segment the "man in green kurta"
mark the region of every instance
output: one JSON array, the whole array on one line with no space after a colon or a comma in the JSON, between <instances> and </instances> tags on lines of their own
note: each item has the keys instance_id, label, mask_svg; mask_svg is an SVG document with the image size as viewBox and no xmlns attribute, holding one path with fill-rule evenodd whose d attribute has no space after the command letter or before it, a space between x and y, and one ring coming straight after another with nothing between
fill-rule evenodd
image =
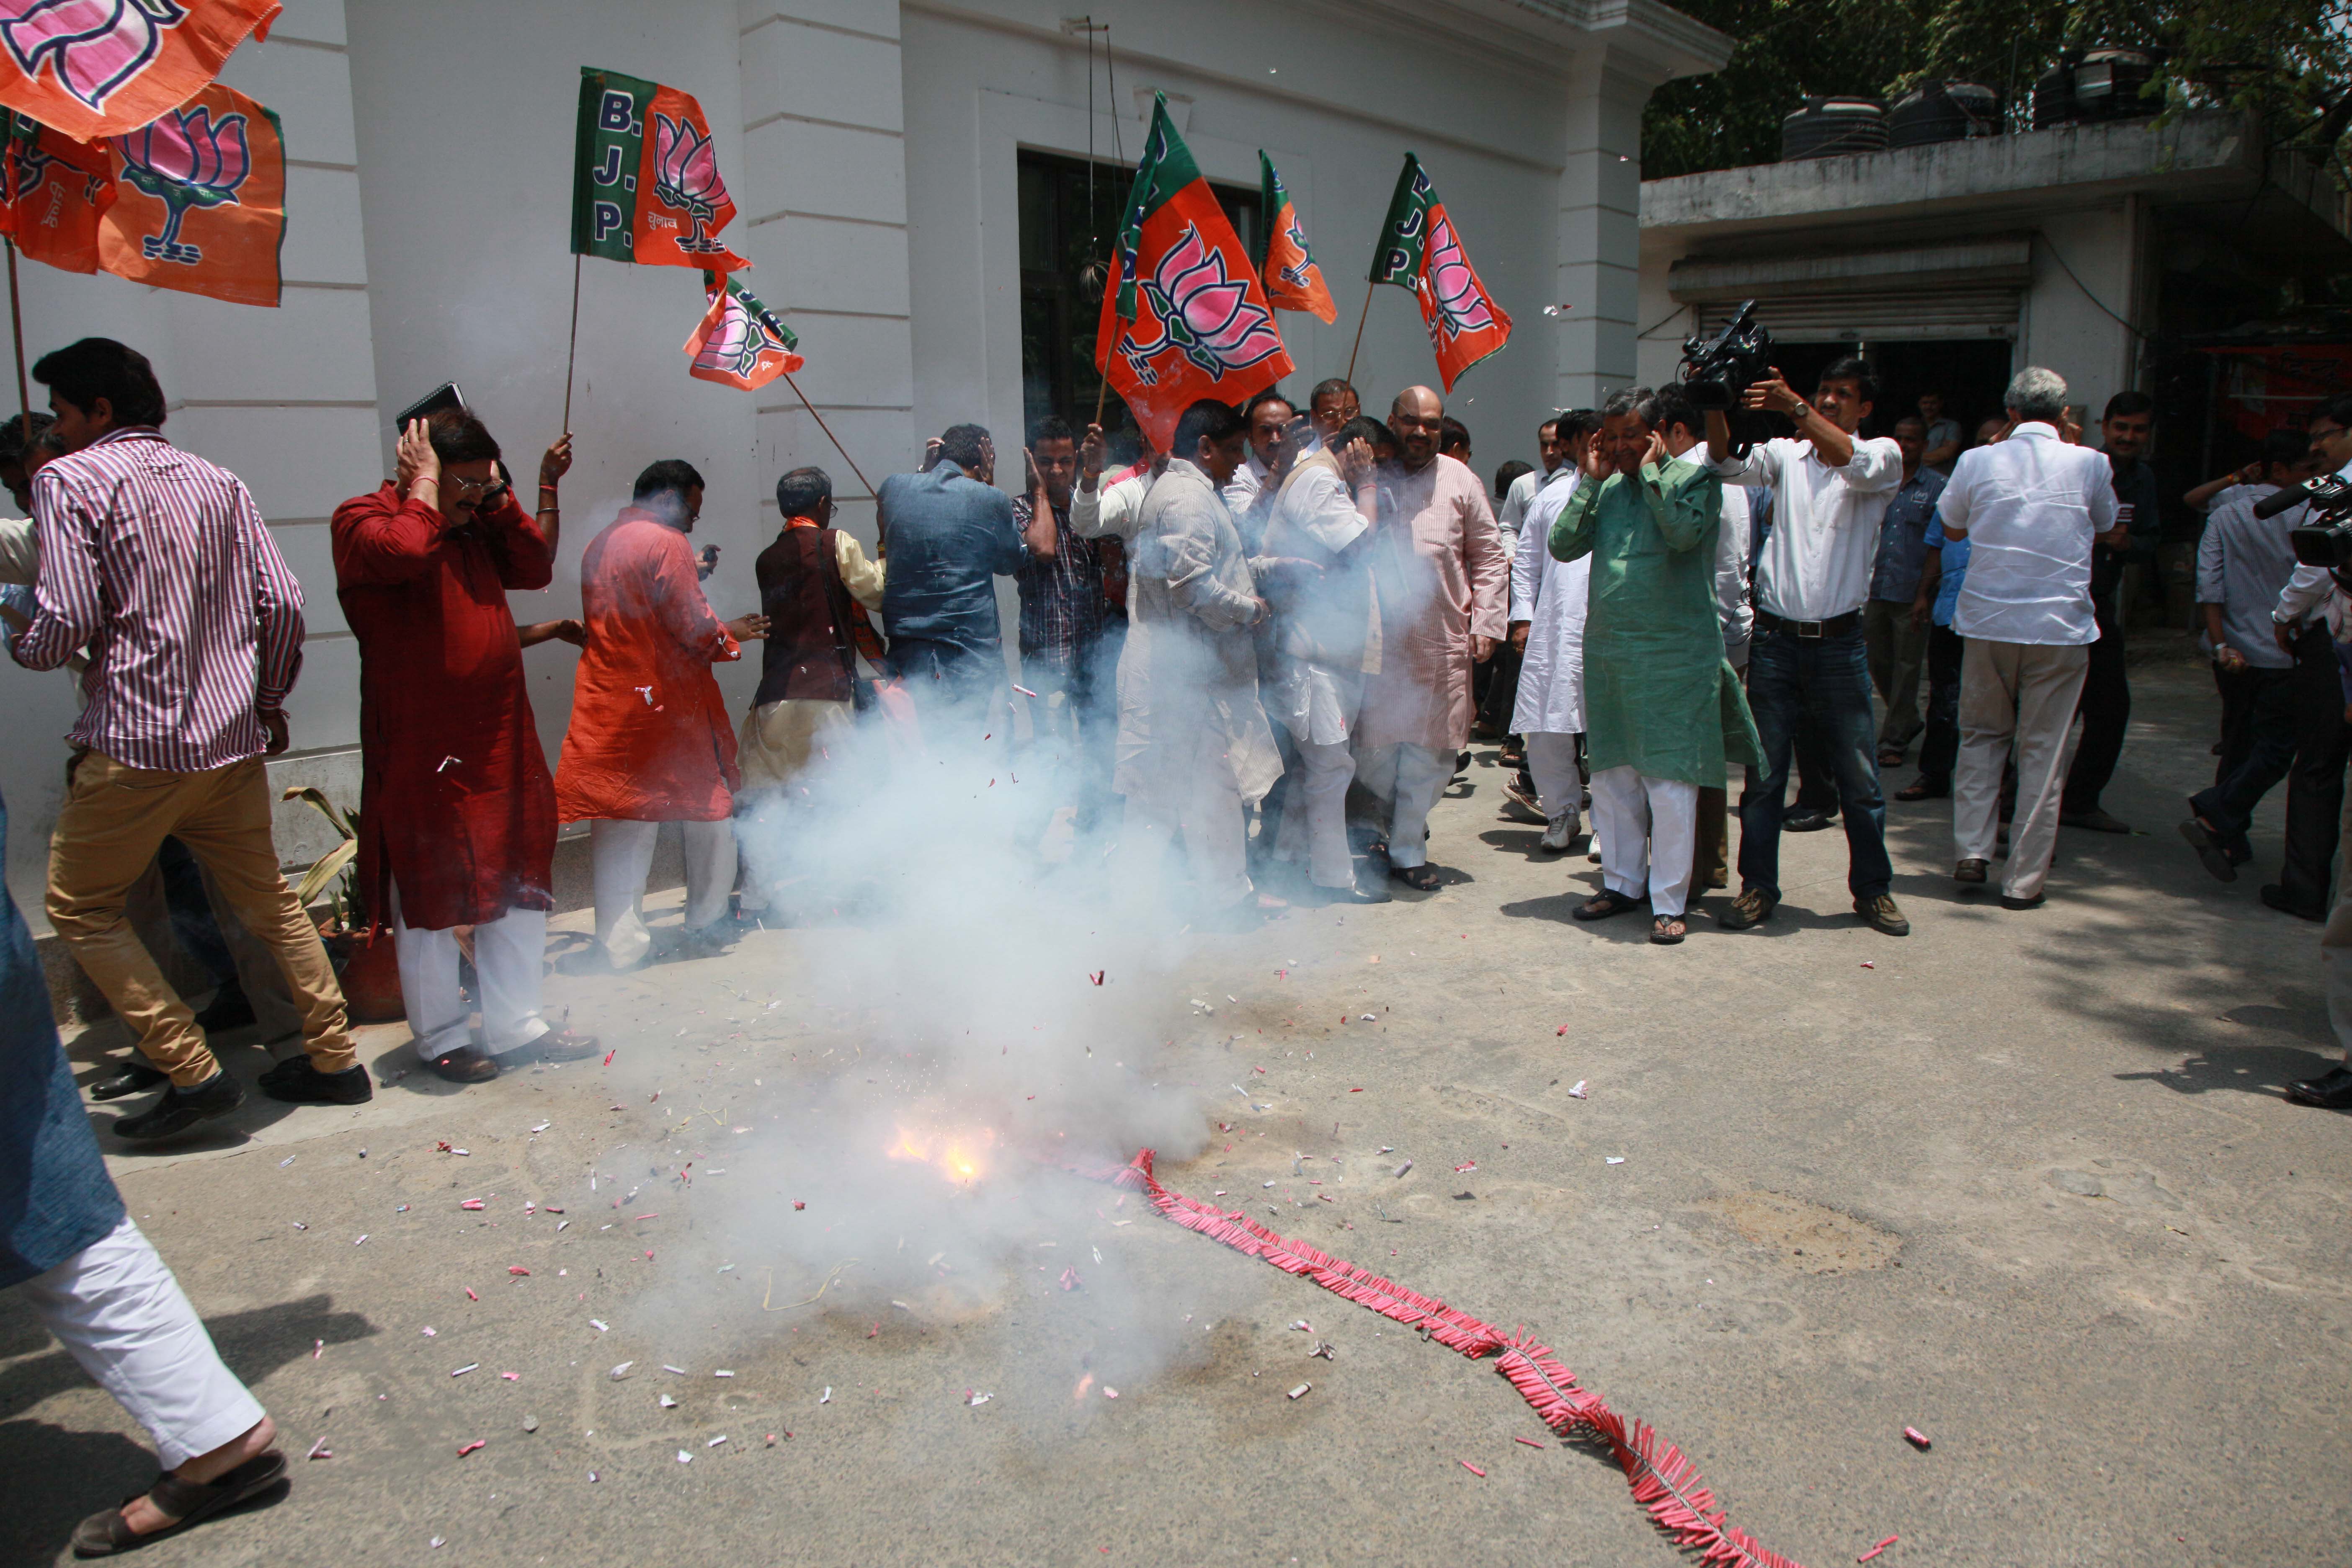
<instances>
[{"instance_id":1,"label":"man in green kurta","mask_svg":"<svg viewBox=\"0 0 2352 1568\"><path fill-rule=\"evenodd\" d=\"M1657 434L1662 405L1681 399L1680 393L1633 389L1615 395L1603 407L1603 435L1581 458L1587 476L1552 527L1548 546L1559 561L1593 556L1583 658L1594 829L1603 856L1603 890L1573 911L1578 920L1602 920L1651 900L1655 943L1683 941L1699 788L1723 785L1727 760L1753 763L1761 751L1744 693L1724 657L1715 590L1715 548L1720 522L1721 482L1706 467L1673 458Z\"/></svg>"}]
</instances>

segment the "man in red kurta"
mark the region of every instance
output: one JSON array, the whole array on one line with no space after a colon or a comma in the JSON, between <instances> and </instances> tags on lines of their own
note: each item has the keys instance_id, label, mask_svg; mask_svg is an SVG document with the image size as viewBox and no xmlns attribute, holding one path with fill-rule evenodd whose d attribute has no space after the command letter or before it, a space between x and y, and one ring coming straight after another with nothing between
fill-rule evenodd
<instances>
[{"instance_id":1,"label":"man in red kurta","mask_svg":"<svg viewBox=\"0 0 2352 1568\"><path fill-rule=\"evenodd\" d=\"M687 537L698 517L705 486L699 473L684 461L667 458L638 476L632 504L590 544L583 559L582 590L586 637L556 781L557 811L562 821L591 821L597 942L614 969L632 968L651 951L640 908L660 823L682 824L688 885L684 923L689 950L713 951L727 939L726 902L735 879L737 854L730 820L739 775L732 726L710 666L740 658L740 642L766 637L768 619L755 613L723 624L708 605Z\"/></svg>"},{"instance_id":2,"label":"man in red kurta","mask_svg":"<svg viewBox=\"0 0 2352 1568\"><path fill-rule=\"evenodd\" d=\"M553 795L523 680L519 637L506 591L545 588L551 577L557 481L571 461L568 437L546 453L541 469L541 522L521 511L498 462L499 447L471 412L449 409L401 433L396 480L338 507L331 526L339 598L361 649L362 777L357 878L360 906L372 922L390 925L396 946L404 1000L419 1056L446 1079L479 1082L529 1060L578 1060L597 1049L594 1039L551 1031L540 1014L555 820ZM458 976L457 926L472 926L486 1050L473 1046Z\"/></svg>"}]
</instances>

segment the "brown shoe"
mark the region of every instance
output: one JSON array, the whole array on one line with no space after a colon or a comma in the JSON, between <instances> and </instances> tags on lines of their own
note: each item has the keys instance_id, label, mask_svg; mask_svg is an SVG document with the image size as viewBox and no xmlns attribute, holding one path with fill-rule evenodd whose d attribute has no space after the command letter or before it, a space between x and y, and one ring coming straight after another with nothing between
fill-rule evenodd
<instances>
[{"instance_id":1,"label":"brown shoe","mask_svg":"<svg viewBox=\"0 0 2352 1568\"><path fill-rule=\"evenodd\" d=\"M1759 889L1745 889L1728 907L1717 911L1717 924L1727 930L1746 930L1760 924L1771 915L1779 901L1778 898Z\"/></svg>"},{"instance_id":2,"label":"brown shoe","mask_svg":"<svg viewBox=\"0 0 2352 1568\"><path fill-rule=\"evenodd\" d=\"M514 1062L568 1062L584 1059L599 1054L603 1048L597 1037L579 1034L567 1027L559 1031L550 1031L509 1054Z\"/></svg>"},{"instance_id":3,"label":"brown shoe","mask_svg":"<svg viewBox=\"0 0 2352 1568\"><path fill-rule=\"evenodd\" d=\"M1856 900L1853 908L1856 914L1873 928L1887 935L1899 937L1910 935L1910 922L1901 913L1898 905L1890 894L1882 894L1867 900Z\"/></svg>"},{"instance_id":4,"label":"brown shoe","mask_svg":"<svg viewBox=\"0 0 2352 1568\"><path fill-rule=\"evenodd\" d=\"M1965 858L1958 862L1953 874L1956 881L1965 884L1981 885L1987 881L1990 863L1984 858Z\"/></svg>"},{"instance_id":5,"label":"brown shoe","mask_svg":"<svg viewBox=\"0 0 2352 1568\"><path fill-rule=\"evenodd\" d=\"M489 1081L499 1076L500 1068L495 1058L470 1045L446 1053L429 1063L433 1071L446 1080L460 1083L478 1083Z\"/></svg>"}]
</instances>

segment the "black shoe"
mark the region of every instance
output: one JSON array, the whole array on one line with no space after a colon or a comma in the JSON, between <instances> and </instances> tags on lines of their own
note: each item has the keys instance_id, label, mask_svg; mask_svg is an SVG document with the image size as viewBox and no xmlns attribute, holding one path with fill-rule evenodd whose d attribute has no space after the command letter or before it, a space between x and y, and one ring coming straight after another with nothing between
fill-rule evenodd
<instances>
[{"instance_id":1,"label":"black shoe","mask_svg":"<svg viewBox=\"0 0 2352 1568\"><path fill-rule=\"evenodd\" d=\"M1834 812L1808 809L1801 809L1785 815L1781 826L1784 832L1800 833L1823 830L1831 826L1835 816Z\"/></svg>"},{"instance_id":2,"label":"black shoe","mask_svg":"<svg viewBox=\"0 0 2352 1568\"><path fill-rule=\"evenodd\" d=\"M290 1058L264 1077L260 1086L267 1096L285 1103L358 1105L373 1099L373 1086L365 1067L358 1066L334 1073L321 1073L306 1055Z\"/></svg>"},{"instance_id":3,"label":"black shoe","mask_svg":"<svg viewBox=\"0 0 2352 1568\"><path fill-rule=\"evenodd\" d=\"M2130 826L2101 808L2094 807L2087 811L2076 812L2061 811L2060 826L2118 835L2129 835L2132 831Z\"/></svg>"},{"instance_id":4,"label":"black shoe","mask_svg":"<svg viewBox=\"0 0 2352 1568\"><path fill-rule=\"evenodd\" d=\"M217 989L213 999L203 1011L195 1015L195 1024L208 1034L224 1033L252 1025L257 1020L254 1009L238 982L233 978Z\"/></svg>"},{"instance_id":5,"label":"black shoe","mask_svg":"<svg viewBox=\"0 0 2352 1568\"><path fill-rule=\"evenodd\" d=\"M2325 908L2303 905L2290 900L2282 884L2265 884L2259 890L2260 901L2267 907L2314 923L2323 923L2327 916Z\"/></svg>"},{"instance_id":6,"label":"black shoe","mask_svg":"<svg viewBox=\"0 0 2352 1568\"><path fill-rule=\"evenodd\" d=\"M152 1142L170 1137L199 1122L228 1113L237 1108L245 1098L243 1089L226 1071L216 1071L213 1080L193 1089L169 1088L147 1110L116 1120L112 1129L118 1137L133 1142Z\"/></svg>"},{"instance_id":7,"label":"black shoe","mask_svg":"<svg viewBox=\"0 0 2352 1568\"><path fill-rule=\"evenodd\" d=\"M2179 830L2210 874L2223 882L2234 882L2237 874L2234 864L2220 837L2200 817L2193 816L2179 825Z\"/></svg>"},{"instance_id":8,"label":"black shoe","mask_svg":"<svg viewBox=\"0 0 2352 1568\"><path fill-rule=\"evenodd\" d=\"M2352 1071L2340 1065L2318 1078L2291 1082L2286 1088L2286 1096L2291 1101L2324 1109L2340 1110L2352 1109Z\"/></svg>"},{"instance_id":9,"label":"black shoe","mask_svg":"<svg viewBox=\"0 0 2352 1568\"><path fill-rule=\"evenodd\" d=\"M2046 900L2046 895L2038 893L2029 898L2020 898L2003 893L2000 898L2000 905L2004 910L2020 911L2034 910L2042 906Z\"/></svg>"},{"instance_id":10,"label":"black shoe","mask_svg":"<svg viewBox=\"0 0 2352 1568\"><path fill-rule=\"evenodd\" d=\"M168 1075L142 1062L134 1061L125 1067L121 1073L94 1083L89 1089L90 1099L100 1101L108 1101L154 1088L169 1080Z\"/></svg>"}]
</instances>

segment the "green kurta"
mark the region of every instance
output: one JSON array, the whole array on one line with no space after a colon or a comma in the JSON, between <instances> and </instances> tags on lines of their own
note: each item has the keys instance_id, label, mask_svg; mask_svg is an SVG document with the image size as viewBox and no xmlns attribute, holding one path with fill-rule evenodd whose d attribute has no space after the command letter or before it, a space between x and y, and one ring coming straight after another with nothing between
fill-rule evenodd
<instances>
[{"instance_id":1,"label":"green kurta","mask_svg":"<svg viewBox=\"0 0 2352 1568\"><path fill-rule=\"evenodd\" d=\"M1554 558L1567 563L1589 552L1593 556L1583 660L1589 763L1593 772L1630 763L1643 775L1722 788L1727 761L1759 763L1761 748L1743 689L1724 658L1714 583L1715 542L1720 524L1721 480L1706 467L1676 458L1661 468L1644 464L1638 480L1617 473L1600 485L1580 484L1551 530L1548 544Z\"/></svg>"}]
</instances>

